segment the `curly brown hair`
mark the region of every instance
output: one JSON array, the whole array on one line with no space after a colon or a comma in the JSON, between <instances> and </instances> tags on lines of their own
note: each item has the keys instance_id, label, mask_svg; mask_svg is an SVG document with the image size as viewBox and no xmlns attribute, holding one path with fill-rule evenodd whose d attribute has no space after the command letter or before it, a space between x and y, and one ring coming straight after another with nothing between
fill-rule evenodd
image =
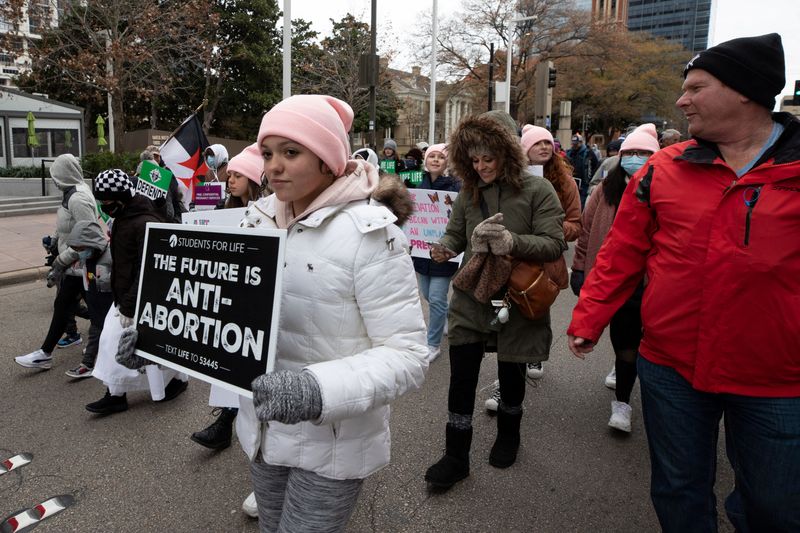
<instances>
[{"instance_id":1,"label":"curly brown hair","mask_svg":"<svg viewBox=\"0 0 800 533\"><path fill-rule=\"evenodd\" d=\"M462 120L451 135L448 145L449 163L453 175L462 179L462 193L469 195L472 199L475 206L479 205L480 197L479 186L481 180L472 163L472 155L478 151L490 154L500 161L498 181L508 183L518 191L523 189L522 173L525 166L525 158L520 144L509 130L492 118L485 116L471 116Z\"/></svg>"},{"instance_id":2,"label":"curly brown hair","mask_svg":"<svg viewBox=\"0 0 800 533\"><path fill-rule=\"evenodd\" d=\"M558 153L554 152L551 158L544 166L544 176L553 186L563 206L563 194L573 178L573 168L569 161Z\"/></svg>"}]
</instances>

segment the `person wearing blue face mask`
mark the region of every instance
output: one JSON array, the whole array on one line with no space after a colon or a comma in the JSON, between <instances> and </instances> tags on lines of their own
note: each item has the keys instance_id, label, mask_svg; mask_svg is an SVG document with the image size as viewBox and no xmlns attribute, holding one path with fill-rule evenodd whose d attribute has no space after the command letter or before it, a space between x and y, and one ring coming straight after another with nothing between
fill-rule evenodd
<instances>
[{"instance_id":1,"label":"person wearing blue face mask","mask_svg":"<svg viewBox=\"0 0 800 533\"><path fill-rule=\"evenodd\" d=\"M609 170L607 177L595 188L586 204L582 217L582 229L577 244L573 261L570 286L577 297L585 279L595 262L596 257L611 227L626 187L631 178L659 148L657 134L654 124L648 123L640 126L626 137L620 148L619 162ZM616 385L615 390L616 398L611 405L612 413L608 423L610 427L625 432L631 432L631 415L630 396L637 377L636 360L638 349L642 337L641 302L645 283L640 283L634 293L612 318L610 324L610 338L615 354Z\"/></svg>"},{"instance_id":2,"label":"person wearing blue face mask","mask_svg":"<svg viewBox=\"0 0 800 533\"><path fill-rule=\"evenodd\" d=\"M78 267L75 269L81 273L91 321L87 343L80 365L65 372L67 376L76 379L91 377L98 352L100 336L105 318L113 302L113 295L111 291L111 271L112 263L109 242L104 231L97 221L79 221L75 225L66 243L78 253Z\"/></svg>"},{"instance_id":3,"label":"person wearing blue face mask","mask_svg":"<svg viewBox=\"0 0 800 533\"><path fill-rule=\"evenodd\" d=\"M204 153L205 162L209 170L205 177L204 181L208 182L215 181L226 182L228 177L227 174L227 168L229 157L227 149L222 144L214 144L207 147Z\"/></svg>"}]
</instances>

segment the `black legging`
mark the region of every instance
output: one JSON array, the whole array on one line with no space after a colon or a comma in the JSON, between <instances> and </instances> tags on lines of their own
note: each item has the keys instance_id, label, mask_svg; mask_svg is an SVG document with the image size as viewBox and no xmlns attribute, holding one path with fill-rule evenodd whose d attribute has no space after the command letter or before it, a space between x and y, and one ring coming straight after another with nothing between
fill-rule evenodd
<instances>
[{"instance_id":1,"label":"black legging","mask_svg":"<svg viewBox=\"0 0 800 533\"><path fill-rule=\"evenodd\" d=\"M640 307L639 303L626 302L613 316L610 322L610 338L615 354L616 382L615 394L617 401L630 403L630 397L637 377L636 360L638 350L642 337L642 325Z\"/></svg>"},{"instance_id":2,"label":"black legging","mask_svg":"<svg viewBox=\"0 0 800 533\"><path fill-rule=\"evenodd\" d=\"M474 411L475 400L481 362L484 355L484 344L479 342L469 344L450 347L449 355L450 361L450 381L448 397L448 410L453 413L465 415L472 415ZM498 376L502 403L510 407L517 407L521 405L525 395L525 376L526 369L524 363L512 363L498 361Z\"/></svg>"},{"instance_id":3,"label":"black legging","mask_svg":"<svg viewBox=\"0 0 800 533\"><path fill-rule=\"evenodd\" d=\"M74 312L79 304L79 296L84 292L82 277L78 276L65 275L62 279L53 305L54 308L48 333L41 347L42 350L47 353L52 353L57 343L65 331L65 328L70 317L74 316Z\"/></svg>"}]
</instances>

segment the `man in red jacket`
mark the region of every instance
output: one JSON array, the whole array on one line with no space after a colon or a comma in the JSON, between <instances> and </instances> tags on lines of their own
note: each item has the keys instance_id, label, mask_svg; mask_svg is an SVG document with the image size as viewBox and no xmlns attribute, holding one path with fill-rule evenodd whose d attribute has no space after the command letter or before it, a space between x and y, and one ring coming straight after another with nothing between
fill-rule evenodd
<instances>
[{"instance_id":1,"label":"man in red jacket","mask_svg":"<svg viewBox=\"0 0 800 533\"><path fill-rule=\"evenodd\" d=\"M664 532L717 531L714 487L719 423L724 415L727 455L735 473L736 487L725 501L727 515L738 531L800 531L800 121L785 113L771 113L776 96L784 86L784 54L779 34L726 41L699 54L686 65L683 92L676 105L686 114L692 139L657 152L629 182L610 233L583 288L568 331L569 348L581 359L591 351L614 312L627 300L645 274L648 280L642 303L643 336L637 366L641 385L643 413L651 457L651 497Z\"/></svg>"}]
</instances>

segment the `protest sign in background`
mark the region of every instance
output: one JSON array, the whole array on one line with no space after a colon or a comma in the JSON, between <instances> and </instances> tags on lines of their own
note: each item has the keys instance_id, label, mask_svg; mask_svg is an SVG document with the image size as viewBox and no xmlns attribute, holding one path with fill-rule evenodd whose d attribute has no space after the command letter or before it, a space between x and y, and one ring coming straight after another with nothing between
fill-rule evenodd
<instances>
[{"instance_id":1,"label":"protest sign in background","mask_svg":"<svg viewBox=\"0 0 800 533\"><path fill-rule=\"evenodd\" d=\"M247 208L244 207L240 208L234 208L214 210L198 211L182 213L182 223L188 225L211 226L215 226L238 227L240 222L244 219L244 214Z\"/></svg>"},{"instance_id":2,"label":"protest sign in background","mask_svg":"<svg viewBox=\"0 0 800 533\"><path fill-rule=\"evenodd\" d=\"M221 182L209 182L195 185L194 202L196 210L214 210L225 194L225 183Z\"/></svg>"},{"instance_id":3,"label":"protest sign in background","mask_svg":"<svg viewBox=\"0 0 800 533\"><path fill-rule=\"evenodd\" d=\"M225 228L148 223L135 317L138 333L136 354L242 395L252 397L250 384L256 376L272 370L274 364L286 230Z\"/></svg>"},{"instance_id":4,"label":"protest sign in background","mask_svg":"<svg viewBox=\"0 0 800 533\"><path fill-rule=\"evenodd\" d=\"M412 257L430 258L429 248L425 241L437 242L444 234L451 212L452 206L459 193L454 192L430 190L428 189L409 189L408 192L414 204L414 211L402 228L409 241L411 248ZM461 262L462 253L450 261Z\"/></svg>"},{"instance_id":5,"label":"protest sign in background","mask_svg":"<svg viewBox=\"0 0 800 533\"><path fill-rule=\"evenodd\" d=\"M143 161L141 167L138 181L136 187L137 193L142 194L153 200L164 197L166 197L170 182L173 178L173 174L170 170L161 167L153 161Z\"/></svg>"},{"instance_id":6,"label":"protest sign in background","mask_svg":"<svg viewBox=\"0 0 800 533\"><path fill-rule=\"evenodd\" d=\"M396 173L396 160L380 160L380 168L386 172L394 174Z\"/></svg>"},{"instance_id":7,"label":"protest sign in background","mask_svg":"<svg viewBox=\"0 0 800 533\"><path fill-rule=\"evenodd\" d=\"M399 173L400 177L406 185L410 185L411 187L415 187L419 186L422 182L424 175L423 171L419 170L413 170L411 171L404 171Z\"/></svg>"}]
</instances>

